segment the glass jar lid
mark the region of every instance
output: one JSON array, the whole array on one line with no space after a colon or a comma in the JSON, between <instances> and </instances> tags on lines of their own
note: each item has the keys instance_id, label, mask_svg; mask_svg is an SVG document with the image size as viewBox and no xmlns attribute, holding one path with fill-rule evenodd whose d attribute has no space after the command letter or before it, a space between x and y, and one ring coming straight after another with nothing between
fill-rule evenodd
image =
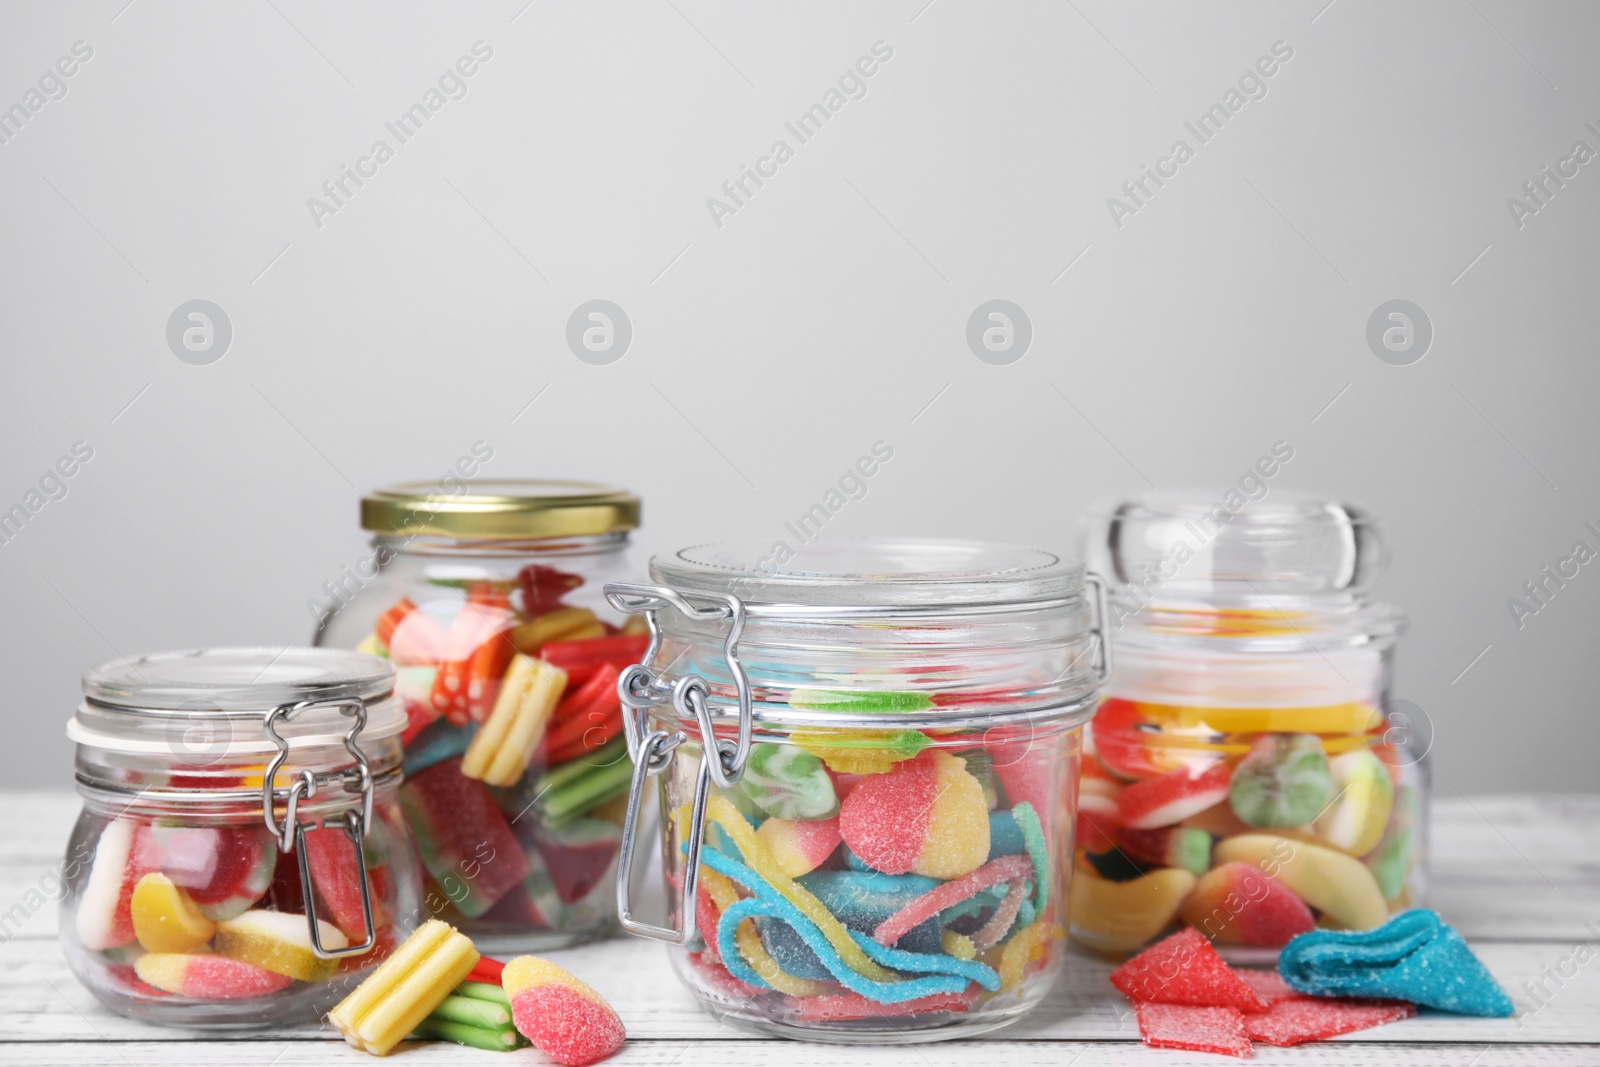
<instances>
[{"instance_id":1,"label":"glass jar lid","mask_svg":"<svg viewBox=\"0 0 1600 1067\"><path fill-rule=\"evenodd\" d=\"M526 479L474 479L464 492L451 492L437 482L401 483L372 493L361 500L361 524L364 529L385 535L461 538L547 538L593 536L634 529L640 524L640 498L618 487L593 482Z\"/></svg>"},{"instance_id":2,"label":"glass jar lid","mask_svg":"<svg viewBox=\"0 0 1600 1067\"><path fill-rule=\"evenodd\" d=\"M874 539L841 538L812 541L791 552L786 543L729 542L697 545L651 559L651 577L684 593L731 594L742 599L749 615L872 615L908 611L1008 610L1057 605L1083 595L1084 565L1046 551L999 543L908 538Z\"/></svg>"},{"instance_id":3,"label":"glass jar lid","mask_svg":"<svg viewBox=\"0 0 1600 1067\"><path fill-rule=\"evenodd\" d=\"M358 700L366 709L366 723L359 736L363 743L395 736L404 730L407 720L403 709L392 698L395 670L382 658L344 650L293 647L287 648L227 648L174 651L114 659L88 671L81 680L85 699L68 728L68 737L81 745L112 751L153 754L192 751L195 730L208 733L207 750L213 754L239 755L276 752L279 747L266 730L266 718L275 708L310 705L276 724L275 731L293 748L343 745L352 723L340 704Z\"/></svg>"}]
</instances>

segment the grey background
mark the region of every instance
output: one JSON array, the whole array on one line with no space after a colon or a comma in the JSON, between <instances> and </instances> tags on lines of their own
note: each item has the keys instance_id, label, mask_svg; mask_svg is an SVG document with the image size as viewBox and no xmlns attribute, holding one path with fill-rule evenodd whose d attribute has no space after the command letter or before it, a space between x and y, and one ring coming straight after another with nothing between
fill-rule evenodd
<instances>
[{"instance_id":1,"label":"grey background","mask_svg":"<svg viewBox=\"0 0 1600 1067\"><path fill-rule=\"evenodd\" d=\"M1395 690L1432 719L1440 793L1596 789L1600 563L1588 565L1519 631L1506 601L1581 538L1600 550L1594 410L1600 162L1590 164L1519 230L1505 202L1600 122L1600 8L1584 3L984 4L951 2L789 4L505 2L425 5L112 1L0 7L0 104L10 106L78 39L95 54L0 152L0 510L15 504L80 439L95 455L0 553L6 694L0 776L7 785L69 786L71 751L63 736L82 669L122 651L307 639L318 586L363 554L356 496L388 480L435 477L480 438L496 451L483 473L613 479L646 496L645 551L717 536L777 537L880 438L895 454L828 530L987 536L1064 549L1086 504L1146 487L1230 483L1280 439L1296 450L1274 487L1323 491L1365 503L1386 518L1395 562L1379 591L1412 613ZM305 204L480 39L494 57L319 230ZM1295 50L1267 87L1119 230L1106 201L1160 156L1278 40ZM715 225L706 204L881 39L894 57L734 215ZM1420 363L1391 367L1366 347L1366 319L1379 304L1403 297L1427 311L1436 336ZM581 363L564 344L568 315L593 298L617 302L633 322L631 349L609 367ZM992 298L1024 307L1035 334L1026 357L1007 367L980 362L964 340L968 315ZM169 314L192 299L214 300L232 320L232 347L208 367L180 362L164 340Z\"/></svg>"}]
</instances>

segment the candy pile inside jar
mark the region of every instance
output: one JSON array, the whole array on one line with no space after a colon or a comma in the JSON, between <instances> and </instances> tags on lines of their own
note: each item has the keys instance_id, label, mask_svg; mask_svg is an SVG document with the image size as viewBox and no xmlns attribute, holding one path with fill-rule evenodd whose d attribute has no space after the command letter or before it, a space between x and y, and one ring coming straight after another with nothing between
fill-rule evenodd
<instances>
[{"instance_id":1,"label":"candy pile inside jar","mask_svg":"<svg viewBox=\"0 0 1600 1067\"><path fill-rule=\"evenodd\" d=\"M1154 634L1180 635L1205 641L1300 640L1318 625L1315 619L1262 610L1152 612L1139 636L1120 646L1116 673L1088 730L1078 818L1077 865L1071 904L1074 938L1108 954L1129 953L1177 923L1191 925L1220 944L1274 950L1315 926L1366 931L1411 905L1420 844L1421 782L1413 755L1382 713L1383 652L1369 648L1329 648L1271 655L1185 654L1143 643Z\"/></svg>"},{"instance_id":2,"label":"candy pile inside jar","mask_svg":"<svg viewBox=\"0 0 1600 1067\"><path fill-rule=\"evenodd\" d=\"M612 912L609 872L617 852L630 773L616 687L620 670L639 657L646 644L640 619L621 629L563 600L585 581L555 567L533 563L509 580L428 578L434 584L459 587L459 598L430 600L422 607L403 597L384 611L360 648L391 659L398 671L397 692L405 707L403 805L430 881L425 896L430 913L521 931L600 931Z\"/></svg>"},{"instance_id":3,"label":"candy pile inside jar","mask_svg":"<svg viewBox=\"0 0 1600 1067\"><path fill-rule=\"evenodd\" d=\"M754 744L740 784L711 798L695 915L704 947L689 957L700 979L723 997L764 999L763 1010L793 1021L817 1022L970 1011L999 996L1013 1001L1059 952L1052 791L1063 741L1022 732L801 727L781 741ZM847 713L915 712L933 708L935 699L919 693L796 691L791 706Z\"/></svg>"}]
</instances>

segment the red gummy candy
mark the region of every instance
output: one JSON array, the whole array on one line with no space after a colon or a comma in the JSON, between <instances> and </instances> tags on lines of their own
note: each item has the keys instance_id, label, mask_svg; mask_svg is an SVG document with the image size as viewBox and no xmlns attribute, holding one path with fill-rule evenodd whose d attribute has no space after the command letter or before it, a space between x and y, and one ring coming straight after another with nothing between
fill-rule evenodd
<instances>
[{"instance_id":1,"label":"red gummy candy","mask_svg":"<svg viewBox=\"0 0 1600 1067\"><path fill-rule=\"evenodd\" d=\"M1280 1001L1301 996L1284 981L1276 970L1242 969L1234 972L1257 992L1269 1007Z\"/></svg>"},{"instance_id":2,"label":"red gummy candy","mask_svg":"<svg viewBox=\"0 0 1600 1067\"><path fill-rule=\"evenodd\" d=\"M1118 823L1136 829L1149 829L1171 825L1205 810L1227 799L1232 771L1224 762L1207 765L1198 764L1169 771L1157 777L1128 786L1118 795Z\"/></svg>"},{"instance_id":3,"label":"red gummy candy","mask_svg":"<svg viewBox=\"0 0 1600 1067\"><path fill-rule=\"evenodd\" d=\"M1409 1002L1350 998L1322 998L1294 996L1276 1002L1264 1013L1244 1017L1244 1025L1249 1038L1276 1046L1291 1046L1370 1028L1411 1017L1416 1014L1415 1006Z\"/></svg>"},{"instance_id":4,"label":"red gummy candy","mask_svg":"<svg viewBox=\"0 0 1600 1067\"><path fill-rule=\"evenodd\" d=\"M1232 1008L1243 1012L1262 1012L1268 1006L1260 995L1223 961L1207 939L1193 928L1186 928L1143 951L1117 968L1110 976L1111 984L1135 1001Z\"/></svg>"},{"instance_id":5,"label":"red gummy candy","mask_svg":"<svg viewBox=\"0 0 1600 1067\"><path fill-rule=\"evenodd\" d=\"M883 1004L852 993L799 998L796 1007L796 1017L802 1021L832 1021L900 1017L940 1012L965 1012L970 1010L979 995L978 990L933 994L895 1004Z\"/></svg>"},{"instance_id":6,"label":"red gummy candy","mask_svg":"<svg viewBox=\"0 0 1600 1067\"><path fill-rule=\"evenodd\" d=\"M889 874L906 874L917 861L928 832L937 776L932 753L924 752L887 773L868 776L855 787L841 805L839 827L844 841L857 856L875 870Z\"/></svg>"},{"instance_id":7,"label":"red gummy candy","mask_svg":"<svg viewBox=\"0 0 1600 1067\"><path fill-rule=\"evenodd\" d=\"M1142 1041L1152 1047L1200 1051L1242 1057L1250 1055L1252 1046L1245 1028L1247 1019L1238 1009L1231 1007L1209 1007L1173 1004L1139 1003L1137 1017Z\"/></svg>"},{"instance_id":8,"label":"red gummy candy","mask_svg":"<svg viewBox=\"0 0 1600 1067\"><path fill-rule=\"evenodd\" d=\"M564 596L583 585L583 578L548 566L533 564L522 569L517 576L522 592L524 613L529 616L536 616L564 607L563 600Z\"/></svg>"}]
</instances>

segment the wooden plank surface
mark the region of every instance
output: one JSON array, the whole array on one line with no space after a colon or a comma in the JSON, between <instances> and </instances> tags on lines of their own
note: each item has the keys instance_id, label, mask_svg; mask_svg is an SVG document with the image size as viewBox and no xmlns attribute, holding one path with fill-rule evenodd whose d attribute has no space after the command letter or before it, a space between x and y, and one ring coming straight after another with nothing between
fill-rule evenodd
<instances>
[{"instance_id":1,"label":"wooden plank surface","mask_svg":"<svg viewBox=\"0 0 1600 1067\"><path fill-rule=\"evenodd\" d=\"M1432 904L1464 933L1519 1006L1519 1018L1491 1021L1431 1014L1316 1047L1327 1064L1600 1064L1600 955L1558 983L1552 976L1580 943L1600 944L1600 797L1467 798L1443 796L1434 809ZM0 947L0 1062L37 1064L288 1064L366 1059L341 1045L330 1029L313 1027L230 1036L153 1028L109 1013L71 976L56 942L52 876L78 808L72 794L6 793L7 831L0 838L0 915L7 939ZM626 1019L632 1040L617 1064L689 1064L702 1057L734 1055L730 1062L774 1064L860 1063L864 1050L767 1040L726 1025L698 1009L667 966L664 948L628 938L551 954L606 994ZM1061 981L1037 1011L993 1040L877 1049L870 1054L873 1063L930 1065L959 1062L1029 1064L1218 1063L1214 1057L1144 1049L1126 1006L1105 981L1110 964L1073 952ZM485 1053L439 1044L419 1044L405 1049L405 1063L484 1062ZM1254 1059L1264 1063L1304 1061L1308 1051L1260 1049ZM1535 999L1528 983L1542 982L1548 992ZM516 1059L545 1062L529 1051Z\"/></svg>"}]
</instances>

